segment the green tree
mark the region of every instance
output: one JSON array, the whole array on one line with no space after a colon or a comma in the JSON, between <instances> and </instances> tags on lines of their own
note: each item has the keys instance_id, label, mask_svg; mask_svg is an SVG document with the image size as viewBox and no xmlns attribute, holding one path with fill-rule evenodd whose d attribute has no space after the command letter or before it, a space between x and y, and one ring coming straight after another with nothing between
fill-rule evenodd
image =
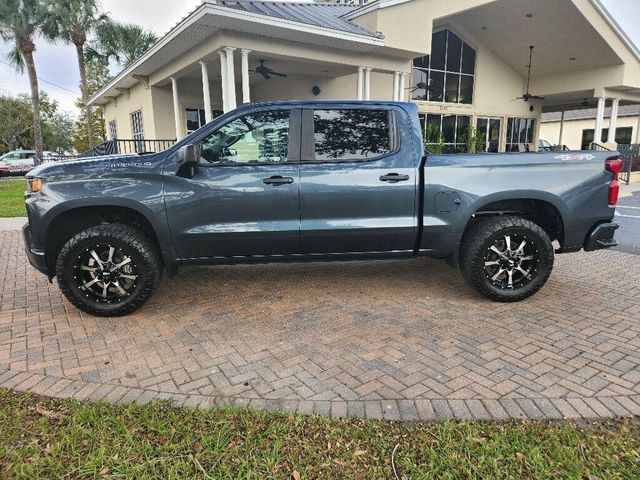
<instances>
[{"instance_id":1,"label":"green tree","mask_svg":"<svg viewBox=\"0 0 640 480\"><path fill-rule=\"evenodd\" d=\"M89 58L100 58L117 62L122 68L126 68L141 56L148 51L151 46L156 43L158 39L156 35L149 31L135 24L122 23L114 21L106 21L99 24L96 29L96 39L91 43L87 49Z\"/></svg>"},{"instance_id":2,"label":"green tree","mask_svg":"<svg viewBox=\"0 0 640 480\"><path fill-rule=\"evenodd\" d=\"M34 37L41 28L43 16L43 10L41 1L35 0L0 0L0 38L13 44L13 48L7 58L17 71L22 73L26 67L29 78L33 113L33 120L32 118L34 147L38 156L42 157L43 145L43 140L41 124L40 96L37 73L33 55L36 49Z\"/></svg>"},{"instance_id":3,"label":"green tree","mask_svg":"<svg viewBox=\"0 0 640 480\"><path fill-rule=\"evenodd\" d=\"M79 70L82 96L84 107L85 119L92 119L91 106L87 104L88 94L86 69L85 48L89 36L107 19L106 15L99 13L99 4L97 0L47 0L42 30L44 34L48 39L74 45L76 52ZM93 122L87 121L87 128L88 141L90 148L94 146Z\"/></svg>"},{"instance_id":4,"label":"green tree","mask_svg":"<svg viewBox=\"0 0 640 480\"><path fill-rule=\"evenodd\" d=\"M73 144L76 151L80 153L88 150L91 148L89 140L88 127L89 123L93 129L94 140L98 143L106 141L105 121L103 110L99 108L88 110L84 108L84 97L77 100L76 105L80 110L81 114L76 123L73 135ZM87 82L87 96L90 97L108 83L111 78L106 60L100 57L92 59L88 59L86 64ZM87 121L91 117L91 122Z\"/></svg>"},{"instance_id":5,"label":"green tree","mask_svg":"<svg viewBox=\"0 0 640 480\"><path fill-rule=\"evenodd\" d=\"M0 153L5 153L9 151L30 146L31 138L31 133L33 126L33 112L29 98L2 95L0 98L0 140L1 144Z\"/></svg>"},{"instance_id":6,"label":"green tree","mask_svg":"<svg viewBox=\"0 0 640 480\"><path fill-rule=\"evenodd\" d=\"M5 152L21 148L26 149L32 148L33 110L29 96L24 94L16 96L0 95L0 151ZM50 99L46 92L40 92L41 123L43 138L43 149L64 153L72 151L73 147L71 140L73 133L73 122L69 115L59 112L57 102Z\"/></svg>"}]
</instances>

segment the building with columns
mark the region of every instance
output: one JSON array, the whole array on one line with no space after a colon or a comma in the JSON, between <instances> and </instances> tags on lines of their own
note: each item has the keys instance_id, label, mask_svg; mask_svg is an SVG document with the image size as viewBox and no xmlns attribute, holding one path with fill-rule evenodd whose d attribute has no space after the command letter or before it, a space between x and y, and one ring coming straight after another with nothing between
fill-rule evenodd
<instances>
[{"instance_id":1,"label":"building with columns","mask_svg":"<svg viewBox=\"0 0 640 480\"><path fill-rule=\"evenodd\" d=\"M455 151L463 146L465 132L473 125L486 151L515 151L537 146L542 112L561 112L595 106L594 139L601 138L603 129L608 127L607 140L616 140L618 110L629 105L640 105L640 53L598 0L377 0L371 2L303 3L237 0L207 0L176 25L147 52L92 97L89 103L103 107L110 139L180 140L217 116L243 103L293 99L321 99L404 100L418 103L426 136L431 126L443 132L446 151ZM530 82L528 76L530 46L534 46ZM529 93L541 98L522 98L529 84ZM611 106L607 125L604 120L606 106Z\"/></svg>"},{"instance_id":2,"label":"building with columns","mask_svg":"<svg viewBox=\"0 0 640 480\"><path fill-rule=\"evenodd\" d=\"M600 139L596 141L595 132L595 122L598 113L595 103L592 109L587 102L584 109L570 110L562 112L543 113L541 120L540 138L554 145L563 145L572 150L586 149L594 141L600 144L607 144L610 140L618 144L640 144L640 105L632 105L620 106L617 114L615 136L611 137L610 131L612 107L605 107L602 132Z\"/></svg>"}]
</instances>

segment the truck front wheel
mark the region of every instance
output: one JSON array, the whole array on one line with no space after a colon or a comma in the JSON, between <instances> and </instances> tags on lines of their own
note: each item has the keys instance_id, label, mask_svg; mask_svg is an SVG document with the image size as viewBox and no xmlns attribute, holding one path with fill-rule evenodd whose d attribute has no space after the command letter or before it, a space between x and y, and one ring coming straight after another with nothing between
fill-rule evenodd
<instances>
[{"instance_id":1,"label":"truck front wheel","mask_svg":"<svg viewBox=\"0 0 640 480\"><path fill-rule=\"evenodd\" d=\"M162 267L158 253L152 241L143 233L134 227L118 224L105 224L91 227L77 234L64 245L57 259L56 270L57 281L63 293L69 301L82 311L98 316L121 316L126 315L140 308L150 297L156 289L161 279Z\"/></svg>"},{"instance_id":2,"label":"truck front wheel","mask_svg":"<svg viewBox=\"0 0 640 480\"><path fill-rule=\"evenodd\" d=\"M469 229L462 240L460 259L460 266L463 277L481 294L495 301L508 302L520 301L533 295L546 283L552 270L554 261L554 248L549 236L540 226L524 218L512 216L494 216L480 219Z\"/></svg>"}]
</instances>

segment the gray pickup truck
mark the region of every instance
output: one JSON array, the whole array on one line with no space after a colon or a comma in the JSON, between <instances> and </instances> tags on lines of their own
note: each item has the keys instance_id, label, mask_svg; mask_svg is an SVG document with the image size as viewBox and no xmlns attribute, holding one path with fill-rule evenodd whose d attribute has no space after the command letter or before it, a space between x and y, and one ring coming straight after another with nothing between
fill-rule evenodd
<instances>
[{"instance_id":1,"label":"gray pickup truck","mask_svg":"<svg viewBox=\"0 0 640 480\"><path fill-rule=\"evenodd\" d=\"M23 231L27 255L34 268L57 280L62 291L75 306L94 315L109 316L126 315L143 305L158 286L164 268L173 277L179 265L230 263L387 258L430 256L447 259L480 294L497 301L520 301L542 288L551 273L555 253L595 250L614 246L614 214L621 160L609 152L425 155L417 107L407 102L280 102L248 105L223 115L162 153L88 158L38 167L28 174L27 205L29 220Z\"/></svg>"}]
</instances>

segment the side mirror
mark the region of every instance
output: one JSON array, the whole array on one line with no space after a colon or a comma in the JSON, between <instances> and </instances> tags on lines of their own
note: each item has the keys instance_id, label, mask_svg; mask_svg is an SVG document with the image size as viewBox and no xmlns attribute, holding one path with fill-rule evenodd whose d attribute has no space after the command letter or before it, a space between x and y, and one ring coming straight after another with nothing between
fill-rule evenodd
<instances>
[{"instance_id":1,"label":"side mirror","mask_svg":"<svg viewBox=\"0 0 640 480\"><path fill-rule=\"evenodd\" d=\"M176 175L188 178L192 178L194 175L194 169L198 162L199 158L198 150L196 145L189 144L181 147L177 152L177 168Z\"/></svg>"}]
</instances>

